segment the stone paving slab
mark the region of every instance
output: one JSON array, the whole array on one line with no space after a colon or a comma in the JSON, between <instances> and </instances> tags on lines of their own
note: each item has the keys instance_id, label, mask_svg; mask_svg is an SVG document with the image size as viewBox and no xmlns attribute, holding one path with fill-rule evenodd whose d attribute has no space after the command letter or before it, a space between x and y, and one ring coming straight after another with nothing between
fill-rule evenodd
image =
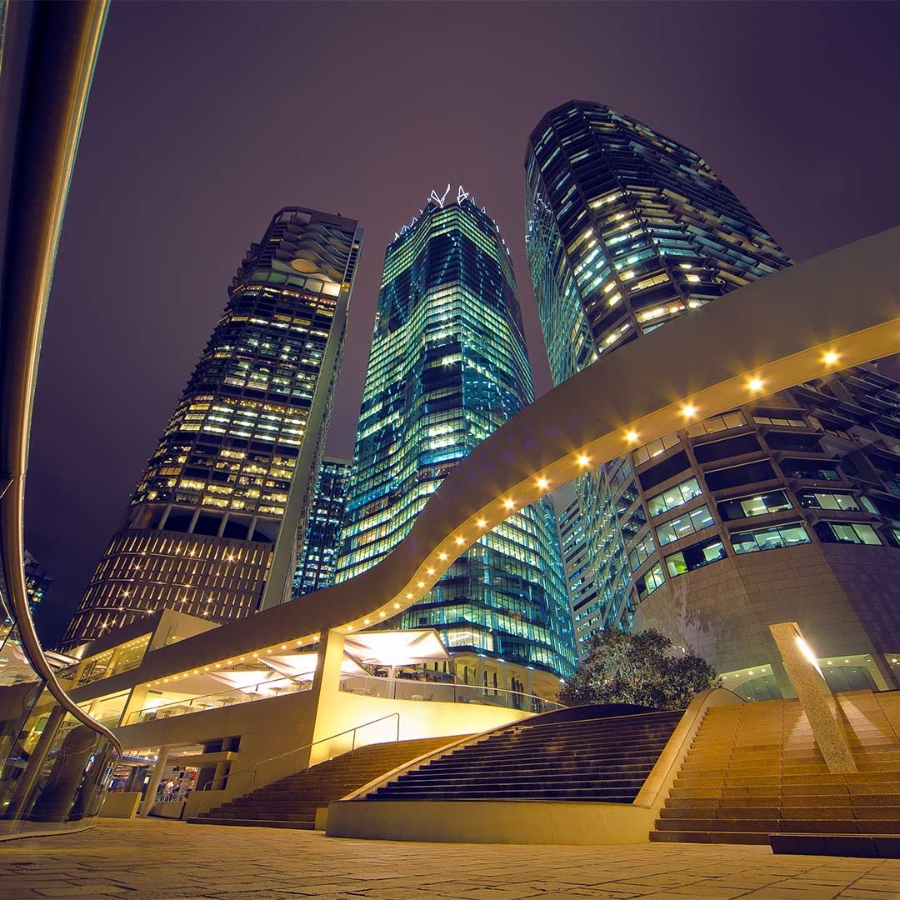
<instances>
[{"instance_id":1,"label":"stone paving slab","mask_svg":"<svg viewBox=\"0 0 900 900\"><path fill-rule=\"evenodd\" d=\"M95 827L81 833L19 840L0 844L0 899L5 900L49 900L66 897L127 900L428 900L740 900L900 900L900 860L854 859L801 856L774 856L767 846L671 843L604 847L414 843L332 839L321 833L280 829L195 826L164 820L99 820Z\"/></svg>"}]
</instances>

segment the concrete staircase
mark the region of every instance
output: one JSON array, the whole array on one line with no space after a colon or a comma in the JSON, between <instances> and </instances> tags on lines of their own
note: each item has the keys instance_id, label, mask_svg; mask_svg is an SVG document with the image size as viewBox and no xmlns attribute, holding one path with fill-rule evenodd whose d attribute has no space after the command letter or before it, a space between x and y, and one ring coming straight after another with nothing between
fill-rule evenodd
<instances>
[{"instance_id":1,"label":"concrete staircase","mask_svg":"<svg viewBox=\"0 0 900 900\"><path fill-rule=\"evenodd\" d=\"M442 737L367 745L265 786L210 810L187 822L195 824L207 824L274 827L312 830L315 826L316 811L386 773L420 756L459 740L461 736Z\"/></svg>"},{"instance_id":2,"label":"concrete staircase","mask_svg":"<svg viewBox=\"0 0 900 900\"><path fill-rule=\"evenodd\" d=\"M798 701L778 700L709 709L651 834L651 841L670 841L768 844L772 835L900 835L900 692L878 693L861 691L837 695L859 772L845 775L830 775Z\"/></svg>"},{"instance_id":3,"label":"concrete staircase","mask_svg":"<svg viewBox=\"0 0 900 900\"><path fill-rule=\"evenodd\" d=\"M684 713L680 712L653 712L597 718L593 706L565 711L566 717L561 721L555 713L522 723L509 727L433 759L381 786L366 796L366 801L491 800L542 800L632 803Z\"/></svg>"}]
</instances>

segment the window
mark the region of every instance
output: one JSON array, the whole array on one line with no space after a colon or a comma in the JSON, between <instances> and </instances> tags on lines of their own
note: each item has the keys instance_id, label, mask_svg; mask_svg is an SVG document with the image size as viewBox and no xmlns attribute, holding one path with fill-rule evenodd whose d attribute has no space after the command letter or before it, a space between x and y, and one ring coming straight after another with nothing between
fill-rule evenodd
<instances>
[{"instance_id":1,"label":"window","mask_svg":"<svg viewBox=\"0 0 900 900\"><path fill-rule=\"evenodd\" d=\"M848 492L826 492L805 490L796 492L801 505L805 508L837 510L859 510L859 506L853 495Z\"/></svg>"},{"instance_id":2,"label":"window","mask_svg":"<svg viewBox=\"0 0 900 900\"><path fill-rule=\"evenodd\" d=\"M703 444L695 445L694 452L698 461L702 463L716 461L759 451L760 447L755 435L747 434Z\"/></svg>"},{"instance_id":3,"label":"window","mask_svg":"<svg viewBox=\"0 0 900 900\"><path fill-rule=\"evenodd\" d=\"M771 431L765 437L766 443L770 449L792 452L820 452L819 436L800 432Z\"/></svg>"},{"instance_id":4,"label":"window","mask_svg":"<svg viewBox=\"0 0 900 900\"><path fill-rule=\"evenodd\" d=\"M872 526L860 523L819 522L815 527L816 532L822 542L835 543L843 543L877 545L881 544L878 535Z\"/></svg>"},{"instance_id":5,"label":"window","mask_svg":"<svg viewBox=\"0 0 900 900\"><path fill-rule=\"evenodd\" d=\"M712 490L716 490L733 487L739 487L757 482L772 480L776 477L773 467L768 461L762 461L710 471L705 474L707 485Z\"/></svg>"},{"instance_id":6,"label":"window","mask_svg":"<svg viewBox=\"0 0 900 900\"><path fill-rule=\"evenodd\" d=\"M639 599L643 600L663 584L664 580L661 564L658 563L649 570L645 576L637 580L636 585Z\"/></svg>"},{"instance_id":7,"label":"window","mask_svg":"<svg viewBox=\"0 0 900 900\"><path fill-rule=\"evenodd\" d=\"M700 495L702 492L696 478L690 478L653 497L648 500L650 515L654 517L683 504Z\"/></svg>"},{"instance_id":8,"label":"window","mask_svg":"<svg viewBox=\"0 0 900 900\"><path fill-rule=\"evenodd\" d=\"M725 414L708 418L698 423L694 423L686 429L688 436L693 437L701 435L714 433L723 430L740 427L746 424L743 416L740 411L734 411Z\"/></svg>"},{"instance_id":9,"label":"window","mask_svg":"<svg viewBox=\"0 0 900 900\"><path fill-rule=\"evenodd\" d=\"M720 517L725 521L762 515L784 511L793 508L791 503L784 491L773 491L765 493L733 499L720 502L717 506Z\"/></svg>"},{"instance_id":10,"label":"window","mask_svg":"<svg viewBox=\"0 0 900 900\"><path fill-rule=\"evenodd\" d=\"M634 465L640 465L661 454L666 450L674 446L680 442L677 433L671 433L658 439L651 441L633 452Z\"/></svg>"},{"instance_id":11,"label":"window","mask_svg":"<svg viewBox=\"0 0 900 900\"><path fill-rule=\"evenodd\" d=\"M780 463L785 477L839 481L843 479L838 470L836 462L824 460L799 459L787 458Z\"/></svg>"},{"instance_id":12,"label":"window","mask_svg":"<svg viewBox=\"0 0 900 900\"><path fill-rule=\"evenodd\" d=\"M647 491L689 469L690 465L686 453L682 450L639 474L638 479L643 490Z\"/></svg>"},{"instance_id":13,"label":"window","mask_svg":"<svg viewBox=\"0 0 900 900\"><path fill-rule=\"evenodd\" d=\"M627 521L621 524L621 529L624 540L629 541L637 535L646 523L647 520L642 506L638 505Z\"/></svg>"},{"instance_id":14,"label":"window","mask_svg":"<svg viewBox=\"0 0 900 900\"><path fill-rule=\"evenodd\" d=\"M657 527L657 533L660 546L664 546L688 535L712 525L714 521L707 506L703 505L692 511L673 519Z\"/></svg>"},{"instance_id":15,"label":"window","mask_svg":"<svg viewBox=\"0 0 900 900\"><path fill-rule=\"evenodd\" d=\"M629 562L632 572L636 572L642 563L655 551L655 547L652 534L648 532L637 544L629 555Z\"/></svg>"},{"instance_id":16,"label":"window","mask_svg":"<svg viewBox=\"0 0 900 900\"><path fill-rule=\"evenodd\" d=\"M738 554L774 549L800 544L811 543L803 523L797 522L781 525L735 533L730 536L734 550Z\"/></svg>"},{"instance_id":17,"label":"window","mask_svg":"<svg viewBox=\"0 0 900 900\"><path fill-rule=\"evenodd\" d=\"M760 415L753 415L754 423L760 424L802 428L807 427L806 424L802 418L787 418L774 416Z\"/></svg>"},{"instance_id":18,"label":"window","mask_svg":"<svg viewBox=\"0 0 900 900\"><path fill-rule=\"evenodd\" d=\"M725 549L720 539L716 537L708 541L698 544L666 557L665 561L670 576L675 577L709 564L726 558Z\"/></svg>"}]
</instances>

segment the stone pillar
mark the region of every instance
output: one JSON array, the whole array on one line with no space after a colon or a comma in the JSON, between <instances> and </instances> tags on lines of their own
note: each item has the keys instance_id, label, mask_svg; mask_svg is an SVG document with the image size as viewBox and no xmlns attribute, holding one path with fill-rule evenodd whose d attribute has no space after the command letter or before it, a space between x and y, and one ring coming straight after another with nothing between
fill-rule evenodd
<instances>
[{"instance_id":1,"label":"stone pillar","mask_svg":"<svg viewBox=\"0 0 900 900\"><path fill-rule=\"evenodd\" d=\"M28 817L30 821L61 823L67 821L70 817L78 789L85 774L85 768L91 753L95 751L101 739L100 735L83 725L78 725L68 733L53 764L49 778L40 793Z\"/></svg>"},{"instance_id":2,"label":"stone pillar","mask_svg":"<svg viewBox=\"0 0 900 900\"><path fill-rule=\"evenodd\" d=\"M858 771L847 737L842 716L835 700L819 668L815 655L804 640L798 625L792 622L769 625L770 629L798 698L811 726L815 740L822 753L829 771L833 774L853 773Z\"/></svg>"},{"instance_id":3,"label":"stone pillar","mask_svg":"<svg viewBox=\"0 0 900 900\"><path fill-rule=\"evenodd\" d=\"M161 746L158 755L156 763L152 771L151 777L140 811L140 816L147 816L154 804L156 795L168 757L171 747L169 746Z\"/></svg>"}]
</instances>

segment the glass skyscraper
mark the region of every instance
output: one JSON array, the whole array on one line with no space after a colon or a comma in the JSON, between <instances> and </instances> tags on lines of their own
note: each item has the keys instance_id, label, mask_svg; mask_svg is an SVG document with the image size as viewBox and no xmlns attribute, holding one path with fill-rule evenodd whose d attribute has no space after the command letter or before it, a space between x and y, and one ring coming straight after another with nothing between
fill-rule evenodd
<instances>
[{"instance_id":1,"label":"glass skyscraper","mask_svg":"<svg viewBox=\"0 0 900 900\"><path fill-rule=\"evenodd\" d=\"M580 478L564 502L563 526L570 592L579 647L600 628L658 624L685 635L707 620L699 611L702 598L724 597L724 584L751 584L746 554L801 545L858 544L870 549L898 546L897 455L899 386L872 365L835 374L689 425ZM746 284L791 265L789 257L698 154L632 118L601 104L574 100L547 113L531 134L526 156L527 254L554 381L557 385L607 353ZM750 601L735 587L733 608ZM727 334L721 346L710 346L709 353L727 352ZM821 549L822 559L831 561L832 551ZM839 571L837 561L819 563Z\"/></svg>"},{"instance_id":2,"label":"glass skyscraper","mask_svg":"<svg viewBox=\"0 0 900 900\"><path fill-rule=\"evenodd\" d=\"M355 475L349 495L337 581L346 580L374 565L406 536L419 512L450 470L480 442L533 400L533 385L511 260L496 225L461 188L454 202L433 194L424 210L387 247L354 456ZM438 628L455 658L458 678L474 684L549 691L559 684L555 679L573 671L574 647L552 504L546 499L511 517L458 559L425 598L398 616L393 626Z\"/></svg>"},{"instance_id":3,"label":"glass skyscraper","mask_svg":"<svg viewBox=\"0 0 900 900\"><path fill-rule=\"evenodd\" d=\"M292 596L301 596L333 585L335 577L335 564L340 543L340 530L345 509L352 466L352 461L326 457L320 466L315 491L306 520L306 532L299 555L293 582Z\"/></svg>"},{"instance_id":4,"label":"glass skyscraper","mask_svg":"<svg viewBox=\"0 0 900 900\"><path fill-rule=\"evenodd\" d=\"M220 622L249 615L258 608L294 477L314 478L321 455L345 331L347 309L363 234L356 221L294 206L277 212L259 243L252 244L230 287L228 304L133 495L123 528L113 536L71 621L62 645L72 647L165 606ZM296 465L307 440L316 442L310 470L301 474ZM326 391L324 413L310 418L318 391ZM329 341L337 344L337 352L328 353Z\"/></svg>"}]
</instances>

